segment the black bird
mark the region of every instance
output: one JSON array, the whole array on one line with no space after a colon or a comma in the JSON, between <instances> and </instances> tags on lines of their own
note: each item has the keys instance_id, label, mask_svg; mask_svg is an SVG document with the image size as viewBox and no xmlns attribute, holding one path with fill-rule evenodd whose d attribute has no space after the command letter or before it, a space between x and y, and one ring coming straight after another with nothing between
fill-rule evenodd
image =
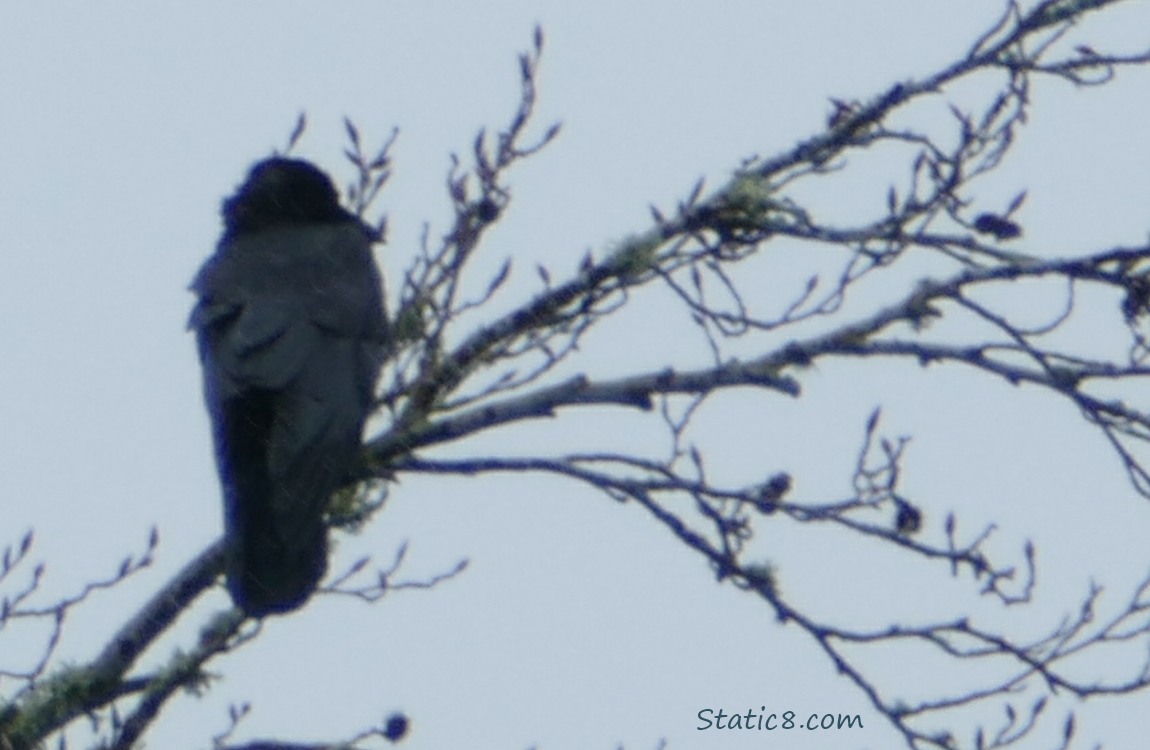
<instances>
[{"instance_id":1,"label":"black bird","mask_svg":"<svg viewBox=\"0 0 1150 750\"><path fill-rule=\"evenodd\" d=\"M371 254L372 232L341 206L329 176L307 161L275 157L253 165L242 187L222 204L223 237L190 286L198 298L188 324L195 331L203 372L205 401L212 424L217 467L222 484L227 545L226 580L234 603L251 617L289 611L304 605L327 568L327 534L322 515L333 492L349 481L359 459L362 432L386 346L387 331L381 297L380 274Z\"/></svg>"}]
</instances>

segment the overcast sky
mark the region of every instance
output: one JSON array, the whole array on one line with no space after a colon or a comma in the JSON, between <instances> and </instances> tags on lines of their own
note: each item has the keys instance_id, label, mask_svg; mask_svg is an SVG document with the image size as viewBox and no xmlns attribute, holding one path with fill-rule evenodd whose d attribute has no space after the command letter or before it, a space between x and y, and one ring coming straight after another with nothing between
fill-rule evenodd
<instances>
[{"instance_id":1,"label":"overcast sky","mask_svg":"<svg viewBox=\"0 0 1150 750\"><path fill-rule=\"evenodd\" d=\"M211 2L173 6L140 2L12 4L0 11L0 214L5 246L0 256L0 451L1 545L35 527L37 559L49 561L44 604L112 570L158 526L162 543L153 568L75 612L60 657L86 660L143 599L221 532L219 500L193 342L184 327L191 300L186 285L219 236L218 206L254 161L283 146L299 112L311 123L296 152L345 179L343 116L350 116L370 144L399 127L395 177L383 201L392 221L383 258L409 258L425 220L441 231L450 215L442 184L451 151L465 152L479 127L506 123L518 94L516 57L539 22L546 34L537 129L562 120L560 139L512 174L513 209L489 238L480 268L515 259L511 292L530 294L538 261L562 279L582 258L650 225L649 204L673 207L701 174L717 185L746 155L777 153L824 126L831 97L867 99L902 79L930 74L962 54L1001 11L1001 0L616 3ZM780 626L760 602L715 581L705 564L642 514L584 489L534 477L452 480L403 477L387 510L357 539L340 538L334 568L370 551L384 563L403 539L411 542L408 576L432 576L467 556L471 569L432 592L401 592L376 605L320 596L298 615L269 621L261 638L213 666L222 678L200 699L181 694L147 740L152 748L202 748L227 725L228 703L253 702L238 737L340 739L400 708L414 719L408 748L649 750L664 736L673 748L890 748L898 741L867 702L796 628ZM848 363L810 374L800 403L736 394L704 414L716 476L749 483L785 468L809 498L844 496L866 415L881 403L890 433L915 435L906 479L937 534L941 516L957 509L971 528L999 522L998 553L1013 555L1028 536L1039 542L1043 588L1027 619L1036 633L1075 609L1092 577L1123 596L1146 571L1150 506L1129 491L1115 456L1067 405L950 369L868 368ZM1032 116L1015 154L984 189L998 207L1026 187L1024 250L1045 256L1144 242L1150 225L1149 71L1126 71L1106 89L1079 91L1059 82L1035 86ZM775 538L783 587L797 602L844 624L882 624L884 612L914 617L908 589L889 582L913 562L804 532ZM637 310L587 346L585 367L613 373L707 360L699 343L673 333L684 321L636 302ZM597 436L635 446L665 439L651 422L611 411L484 435L454 455L568 446ZM866 729L806 735L718 736L695 729L700 708L860 714ZM1089 707L1079 731L1122 749L1150 733L1144 695ZM1141 51L1150 35L1150 3L1134 1L1083 28L1081 40L1100 50ZM925 698L935 674L904 654L868 659ZM885 183L818 197L843 212L885 199ZM0 633L0 669L33 647L32 633ZM197 606L187 628L228 603L219 588ZM913 578L956 586L942 570Z\"/></svg>"}]
</instances>

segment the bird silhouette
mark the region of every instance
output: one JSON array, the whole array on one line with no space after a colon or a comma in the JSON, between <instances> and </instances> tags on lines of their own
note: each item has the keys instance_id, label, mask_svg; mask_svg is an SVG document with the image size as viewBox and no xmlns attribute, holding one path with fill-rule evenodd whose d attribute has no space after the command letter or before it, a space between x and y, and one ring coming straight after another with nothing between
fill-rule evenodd
<instances>
[{"instance_id":1,"label":"bird silhouette","mask_svg":"<svg viewBox=\"0 0 1150 750\"><path fill-rule=\"evenodd\" d=\"M341 205L329 176L307 161L277 157L254 164L241 188L222 204L224 232L213 255L201 267L190 288L199 297L188 324L195 333L203 372L204 395L212 426L216 463L222 486L227 547L225 582L235 604L251 617L291 611L306 603L327 568L327 532L322 515L333 492L349 482L360 459L362 433L386 347L387 327L382 304L380 274L371 252L373 233Z\"/></svg>"}]
</instances>

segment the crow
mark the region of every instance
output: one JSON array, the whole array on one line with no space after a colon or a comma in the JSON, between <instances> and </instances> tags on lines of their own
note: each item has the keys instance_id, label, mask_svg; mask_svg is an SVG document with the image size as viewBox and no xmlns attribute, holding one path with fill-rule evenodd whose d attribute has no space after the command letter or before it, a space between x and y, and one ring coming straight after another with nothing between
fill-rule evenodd
<instances>
[{"instance_id":1,"label":"crow","mask_svg":"<svg viewBox=\"0 0 1150 750\"><path fill-rule=\"evenodd\" d=\"M224 231L214 254L202 266L189 287L198 297L187 326L195 332L202 369L204 396L212 427L216 463L223 491L227 587L236 606L252 617L291 611L305 604L327 569L327 530L322 516L333 492L351 481L360 459L362 432L387 344L387 325L382 301L381 278L371 250L374 236L369 228L341 206L330 177L308 161L275 157L254 164L241 187L221 205Z\"/></svg>"}]
</instances>

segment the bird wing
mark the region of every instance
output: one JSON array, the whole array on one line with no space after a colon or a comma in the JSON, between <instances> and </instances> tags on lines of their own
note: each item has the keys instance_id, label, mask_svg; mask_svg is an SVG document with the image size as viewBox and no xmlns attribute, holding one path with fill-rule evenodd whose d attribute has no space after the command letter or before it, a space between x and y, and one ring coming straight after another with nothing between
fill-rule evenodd
<instances>
[{"instance_id":1,"label":"bird wing","mask_svg":"<svg viewBox=\"0 0 1150 750\"><path fill-rule=\"evenodd\" d=\"M370 409L373 387L387 342L379 279L367 236L358 223L291 225L226 238L194 279L191 288L199 297L188 324L196 333L203 366L205 397L213 425L217 460L225 493L225 517L229 540L228 584L234 599L249 612L285 611L301 604L321 577L326 566L326 537L321 515L331 493L346 482L359 453L362 425Z\"/></svg>"},{"instance_id":2,"label":"bird wing","mask_svg":"<svg viewBox=\"0 0 1150 750\"><path fill-rule=\"evenodd\" d=\"M200 271L190 287L200 297L188 323L197 333L206 374L216 380L219 398L231 398L254 388L280 390L299 377L324 342L343 339L362 343L355 359L368 359L361 375L377 371L386 333L382 310L379 274L371 257L369 241L359 226L351 223L279 228L227 240ZM372 383L359 383L360 389L371 389Z\"/></svg>"}]
</instances>

